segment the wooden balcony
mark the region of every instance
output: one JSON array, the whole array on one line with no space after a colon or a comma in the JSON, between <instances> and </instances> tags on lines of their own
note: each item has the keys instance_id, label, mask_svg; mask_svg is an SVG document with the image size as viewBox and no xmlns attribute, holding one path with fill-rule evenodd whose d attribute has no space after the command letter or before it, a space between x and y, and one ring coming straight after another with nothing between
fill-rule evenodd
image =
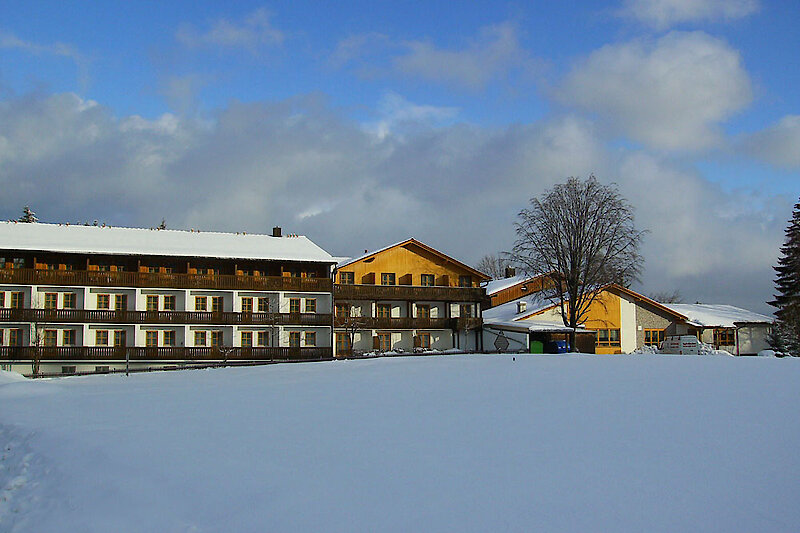
<instances>
[{"instance_id":1,"label":"wooden balcony","mask_svg":"<svg viewBox=\"0 0 800 533\"><path fill-rule=\"evenodd\" d=\"M280 347L226 348L222 350L215 347L164 347L158 348L136 347L33 347L29 346L11 347L0 347L0 361L9 362L23 362L33 361L36 357L40 362L57 361L83 361L102 362L147 361L271 361L309 360L325 360L333 358L331 347L304 347L300 348Z\"/></svg>"},{"instance_id":2,"label":"wooden balcony","mask_svg":"<svg viewBox=\"0 0 800 533\"><path fill-rule=\"evenodd\" d=\"M344 300L393 300L416 301L439 301L459 303L476 302L483 302L486 298L485 289L472 287L416 286L394 285L362 285L334 284L333 289L335 299Z\"/></svg>"},{"instance_id":3,"label":"wooden balcony","mask_svg":"<svg viewBox=\"0 0 800 533\"><path fill-rule=\"evenodd\" d=\"M344 328L357 322L359 329L382 329L389 330L408 329L431 330L455 330L472 329L476 329L482 326L482 318L420 318L406 317L396 318L374 317L363 317L345 318L337 317L335 320L335 327Z\"/></svg>"},{"instance_id":4,"label":"wooden balcony","mask_svg":"<svg viewBox=\"0 0 800 533\"><path fill-rule=\"evenodd\" d=\"M174 324L255 325L330 326L332 321L332 314L300 313L251 313L176 311L126 311L104 310L46 309L20 309L6 308L0 310L0 322L59 323L152 324Z\"/></svg>"},{"instance_id":5,"label":"wooden balcony","mask_svg":"<svg viewBox=\"0 0 800 533\"><path fill-rule=\"evenodd\" d=\"M317 292L332 292L332 281L328 278L319 278L219 275L151 273L131 272L72 271L62 270L18 269L4 269L0 270L0 284L83 286L152 288L278 291Z\"/></svg>"}]
</instances>

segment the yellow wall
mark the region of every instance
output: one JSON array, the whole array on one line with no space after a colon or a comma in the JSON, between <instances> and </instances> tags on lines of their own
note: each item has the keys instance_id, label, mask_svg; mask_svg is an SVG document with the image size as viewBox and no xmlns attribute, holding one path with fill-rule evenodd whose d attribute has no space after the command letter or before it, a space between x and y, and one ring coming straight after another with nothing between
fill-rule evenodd
<instances>
[{"instance_id":1,"label":"yellow wall","mask_svg":"<svg viewBox=\"0 0 800 533\"><path fill-rule=\"evenodd\" d=\"M621 329L621 310L620 297L606 290L604 290L589 307L587 318L584 325L588 329L594 330L601 329ZM621 346L610 346L596 346L596 353L601 354L617 354L621 353Z\"/></svg>"},{"instance_id":2,"label":"yellow wall","mask_svg":"<svg viewBox=\"0 0 800 533\"><path fill-rule=\"evenodd\" d=\"M397 285L421 285L421 274L434 274L436 286L458 286L460 275L471 275L473 286L478 287L483 278L479 278L473 273L413 243L408 243L378 253L357 262L345 266L337 274L337 283L340 282L341 272L354 272L355 284L381 284L381 273L394 273Z\"/></svg>"}]
</instances>

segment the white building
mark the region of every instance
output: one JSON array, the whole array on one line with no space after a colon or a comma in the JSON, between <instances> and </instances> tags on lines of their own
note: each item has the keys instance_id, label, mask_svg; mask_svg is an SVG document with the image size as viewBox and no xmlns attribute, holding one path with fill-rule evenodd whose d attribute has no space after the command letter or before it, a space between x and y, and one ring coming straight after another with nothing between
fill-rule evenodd
<instances>
[{"instance_id":1,"label":"white building","mask_svg":"<svg viewBox=\"0 0 800 533\"><path fill-rule=\"evenodd\" d=\"M329 272L336 260L304 236L281 236L279 227L270 235L143 229L53 224L0 222L0 366L25 373L67 373L131 367L161 367L195 361L317 359L332 358L332 284Z\"/></svg>"}]
</instances>

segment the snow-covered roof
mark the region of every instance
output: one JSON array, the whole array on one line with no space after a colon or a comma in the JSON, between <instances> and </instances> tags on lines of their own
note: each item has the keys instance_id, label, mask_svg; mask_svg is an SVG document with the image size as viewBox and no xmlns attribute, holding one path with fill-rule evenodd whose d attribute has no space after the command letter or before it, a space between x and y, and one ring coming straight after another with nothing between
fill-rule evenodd
<instances>
[{"instance_id":1,"label":"snow-covered roof","mask_svg":"<svg viewBox=\"0 0 800 533\"><path fill-rule=\"evenodd\" d=\"M542 292L536 292L515 300L484 310L483 309L482 316L485 322L491 320L502 322L508 322L520 320L534 313L545 310L553 305L552 302L543 296ZM526 305L526 309L522 312L518 312L518 303L523 301Z\"/></svg>"},{"instance_id":2,"label":"snow-covered roof","mask_svg":"<svg viewBox=\"0 0 800 533\"><path fill-rule=\"evenodd\" d=\"M764 323L768 324L774 321L771 317L734 306L722 304L689 304L663 303L662 305L674 311L687 317L687 322L692 325L702 327L720 327L733 328L738 323Z\"/></svg>"},{"instance_id":3,"label":"snow-covered roof","mask_svg":"<svg viewBox=\"0 0 800 533\"><path fill-rule=\"evenodd\" d=\"M484 320L485 327L492 328L523 332L527 331L531 332L548 333L568 333L572 331L572 328L565 326L561 323L541 320L533 321L512 321ZM576 327L576 332L582 333L591 332L583 326Z\"/></svg>"},{"instance_id":4,"label":"snow-covered roof","mask_svg":"<svg viewBox=\"0 0 800 533\"><path fill-rule=\"evenodd\" d=\"M306 237L302 236L273 237L269 235L244 233L240 234L200 231L171 230L35 223L0 222L0 249L35 251L47 251L69 253L206 257L233 259L280 260L334 263L333 257Z\"/></svg>"},{"instance_id":5,"label":"snow-covered roof","mask_svg":"<svg viewBox=\"0 0 800 533\"><path fill-rule=\"evenodd\" d=\"M523 275L517 275L511 277L495 280L491 280L483 284L483 286L486 290L487 295L490 296L496 293L520 283L533 279Z\"/></svg>"}]
</instances>

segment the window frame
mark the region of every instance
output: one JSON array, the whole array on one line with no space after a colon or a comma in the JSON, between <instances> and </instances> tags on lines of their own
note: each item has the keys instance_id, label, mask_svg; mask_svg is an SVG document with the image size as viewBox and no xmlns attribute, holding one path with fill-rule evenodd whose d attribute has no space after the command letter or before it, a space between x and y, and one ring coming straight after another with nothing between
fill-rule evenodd
<instances>
[{"instance_id":1,"label":"window frame","mask_svg":"<svg viewBox=\"0 0 800 533\"><path fill-rule=\"evenodd\" d=\"M257 308L259 313L268 313L270 308L269 299L268 297L258 297L257 302Z\"/></svg>"},{"instance_id":2,"label":"window frame","mask_svg":"<svg viewBox=\"0 0 800 533\"><path fill-rule=\"evenodd\" d=\"M157 348L159 345L159 339L158 330L145 330L145 347L150 348Z\"/></svg>"},{"instance_id":3,"label":"window frame","mask_svg":"<svg viewBox=\"0 0 800 533\"><path fill-rule=\"evenodd\" d=\"M299 314L301 311L301 299L299 298L290 298L289 301L289 312L293 314L295 313Z\"/></svg>"},{"instance_id":4,"label":"window frame","mask_svg":"<svg viewBox=\"0 0 800 533\"><path fill-rule=\"evenodd\" d=\"M194 297L195 299L195 312L206 312L208 309L208 297L204 295L198 295Z\"/></svg>"},{"instance_id":5,"label":"window frame","mask_svg":"<svg viewBox=\"0 0 800 533\"><path fill-rule=\"evenodd\" d=\"M196 347L206 347L208 339L207 338L207 332L204 330L195 330L194 333L193 345Z\"/></svg>"},{"instance_id":6,"label":"window frame","mask_svg":"<svg viewBox=\"0 0 800 533\"><path fill-rule=\"evenodd\" d=\"M116 293L114 300L114 311L124 311L128 309L128 295L126 294Z\"/></svg>"},{"instance_id":7,"label":"window frame","mask_svg":"<svg viewBox=\"0 0 800 533\"><path fill-rule=\"evenodd\" d=\"M224 310L224 296L211 296L211 313L222 313Z\"/></svg>"},{"instance_id":8,"label":"window frame","mask_svg":"<svg viewBox=\"0 0 800 533\"><path fill-rule=\"evenodd\" d=\"M19 309L24 308L25 297L25 293L22 291L12 291L10 299L10 307L12 308Z\"/></svg>"},{"instance_id":9,"label":"window frame","mask_svg":"<svg viewBox=\"0 0 800 533\"><path fill-rule=\"evenodd\" d=\"M62 309L76 309L77 303L77 294L70 292L64 292L62 298Z\"/></svg>"},{"instance_id":10,"label":"window frame","mask_svg":"<svg viewBox=\"0 0 800 533\"><path fill-rule=\"evenodd\" d=\"M396 285L396 273L392 272L381 272L381 286L392 286Z\"/></svg>"},{"instance_id":11,"label":"window frame","mask_svg":"<svg viewBox=\"0 0 800 533\"><path fill-rule=\"evenodd\" d=\"M423 286L435 286L435 274L431 274L425 273L420 275L420 285Z\"/></svg>"},{"instance_id":12,"label":"window frame","mask_svg":"<svg viewBox=\"0 0 800 533\"><path fill-rule=\"evenodd\" d=\"M316 346L316 332L311 331L307 331L305 332L304 333L304 340L305 346L309 346L314 347Z\"/></svg>"},{"instance_id":13,"label":"window frame","mask_svg":"<svg viewBox=\"0 0 800 533\"><path fill-rule=\"evenodd\" d=\"M249 314L253 313L253 297L241 297L241 312Z\"/></svg>"},{"instance_id":14,"label":"window frame","mask_svg":"<svg viewBox=\"0 0 800 533\"><path fill-rule=\"evenodd\" d=\"M104 310L110 310L111 295L107 293L97 293L96 296L96 308L99 310L103 309Z\"/></svg>"},{"instance_id":15,"label":"window frame","mask_svg":"<svg viewBox=\"0 0 800 533\"><path fill-rule=\"evenodd\" d=\"M109 330L103 330L97 329L99 330L95 330L95 346L109 346Z\"/></svg>"},{"instance_id":16,"label":"window frame","mask_svg":"<svg viewBox=\"0 0 800 533\"><path fill-rule=\"evenodd\" d=\"M163 309L166 311L176 311L176 299L175 295L163 295Z\"/></svg>"},{"instance_id":17,"label":"window frame","mask_svg":"<svg viewBox=\"0 0 800 533\"><path fill-rule=\"evenodd\" d=\"M297 331L289 331L289 347L294 348L299 348L301 345L301 332Z\"/></svg>"},{"instance_id":18,"label":"window frame","mask_svg":"<svg viewBox=\"0 0 800 533\"><path fill-rule=\"evenodd\" d=\"M145 307L146 311L159 311L159 296L150 294L146 296L146 305Z\"/></svg>"},{"instance_id":19,"label":"window frame","mask_svg":"<svg viewBox=\"0 0 800 533\"><path fill-rule=\"evenodd\" d=\"M62 329L62 346L76 346L76 331L73 329Z\"/></svg>"},{"instance_id":20,"label":"window frame","mask_svg":"<svg viewBox=\"0 0 800 533\"><path fill-rule=\"evenodd\" d=\"M391 314L392 304L376 304L376 318L391 318Z\"/></svg>"},{"instance_id":21,"label":"window frame","mask_svg":"<svg viewBox=\"0 0 800 533\"><path fill-rule=\"evenodd\" d=\"M240 346L246 348L253 348L253 331L240 331Z\"/></svg>"},{"instance_id":22,"label":"window frame","mask_svg":"<svg viewBox=\"0 0 800 533\"><path fill-rule=\"evenodd\" d=\"M355 280L354 271L339 271L339 283L343 285L351 285L355 284Z\"/></svg>"},{"instance_id":23,"label":"window frame","mask_svg":"<svg viewBox=\"0 0 800 533\"><path fill-rule=\"evenodd\" d=\"M176 344L176 335L174 330L163 330L163 346L170 347L174 347Z\"/></svg>"},{"instance_id":24,"label":"window frame","mask_svg":"<svg viewBox=\"0 0 800 533\"><path fill-rule=\"evenodd\" d=\"M306 298L305 301L304 305L304 309L305 313L316 313L316 311L317 305L316 307L317 299L315 298Z\"/></svg>"},{"instance_id":25,"label":"window frame","mask_svg":"<svg viewBox=\"0 0 800 533\"><path fill-rule=\"evenodd\" d=\"M43 308L47 310L53 310L58 309L58 292L46 292L44 296Z\"/></svg>"}]
</instances>

